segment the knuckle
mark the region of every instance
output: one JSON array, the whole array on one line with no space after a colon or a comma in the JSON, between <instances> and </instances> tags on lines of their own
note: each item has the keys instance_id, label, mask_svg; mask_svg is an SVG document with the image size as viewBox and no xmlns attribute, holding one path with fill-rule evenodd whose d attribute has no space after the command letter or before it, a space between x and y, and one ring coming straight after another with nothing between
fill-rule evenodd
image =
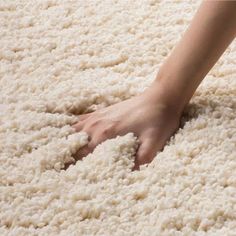
<instances>
[{"instance_id":1,"label":"knuckle","mask_svg":"<svg viewBox=\"0 0 236 236\"><path fill-rule=\"evenodd\" d=\"M114 132L114 127L110 125L105 127L101 130L101 135L104 136L108 136Z\"/></svg>"},{"instance_id":2,"label":"knuckle","mask_svg":"<svg viewBox=\"0 0 236 236\"><path fill-rule=\"evenodd\" d=\"M96 147L96 143L94 141L90 141L88 145L88 147L90 151L94 149Z\"/></svg>"},{"instance_id":3,"label":"knuckle","mask_svg":"<svg viewBox=\"0 0 236 236\"><path fill-rule=\"evenodd\" d=\"M104 128L101 132L102 137L103 136L108 136L106 135L110 134L110 130L108 128Z\"/></svg>"}]
</instances>

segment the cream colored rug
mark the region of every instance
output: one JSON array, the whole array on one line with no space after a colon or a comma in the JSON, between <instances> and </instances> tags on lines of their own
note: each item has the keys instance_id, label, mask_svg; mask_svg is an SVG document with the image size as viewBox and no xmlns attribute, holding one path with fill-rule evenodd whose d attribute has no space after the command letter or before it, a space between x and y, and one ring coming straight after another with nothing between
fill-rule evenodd
<instances>
[{"instance_id":1,"label":"cream colored rug","mask_svg":"<svg viewBox=\"0 0 236 236\"><path fill-rule=\"evenodd\" d=\"M56 0L20 1L0 0L0 236L53 235L57 236L104 235L158 235L236 235L236 65L236 41L233 42L197 90L186 111L183 120L183 126L150 165L145 166L139 171L131 172L138 140L132 133L106 141L96 147L93 153L63 171L64 164L70 161L78 149L87 143L87 133L74 133L70 125L79 119L79 114L95 110L125 100L142 92L151 84L161 64L181 37L201 2L191 1L123 0Z\"/></svg>"}]
</instances>

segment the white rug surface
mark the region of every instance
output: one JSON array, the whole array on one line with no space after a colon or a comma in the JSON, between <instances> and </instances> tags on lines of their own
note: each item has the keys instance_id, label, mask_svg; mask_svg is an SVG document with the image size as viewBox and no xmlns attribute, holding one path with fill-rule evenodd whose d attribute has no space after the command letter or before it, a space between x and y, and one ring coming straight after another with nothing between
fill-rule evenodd
<instances>
[{"instance_id":1,"label":"white rug surface","mask_svg":"<svg viewBox=\"0 0 236 236\"><path fill-rule=\"evenodd\" d=\"M0 236L55 235L59 236L102 235L158 235L236 235L236 41L233 42L207 76L196 92L185 112L184 125L157 156L151 164L142 167L140 171L131 172L134 161L137 138L131 133L108 140L97 146L94 152L63 171L64 164L70 161L78 150L87 143L87 134L83 132L77 133L69 126L79 119L80 114L113 104L141 93L152 83L161 64L176 44L189 24L200 3L199 1L117 0L42 0L32 1L0 0Z\"/></svg>"}]
</instances>

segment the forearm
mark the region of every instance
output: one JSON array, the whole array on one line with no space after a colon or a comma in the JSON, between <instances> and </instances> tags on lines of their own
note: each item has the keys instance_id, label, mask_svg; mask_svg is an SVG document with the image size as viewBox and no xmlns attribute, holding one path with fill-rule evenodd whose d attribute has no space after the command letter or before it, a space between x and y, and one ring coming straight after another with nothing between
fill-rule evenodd
<instances>
[{"instance_id":1,"label":"forearm","mask_svg":"<svg viewBox=\"0 0 236 236\"><path fill-rule=\"evenodd\" d=\"M234 38L236 34L236 1L204 1L200 6L190 25L180 41L163 64L160 69L156 79L150 88L149 92L153 93L153 96L159 99L160 97L173 106L173 102L177 110L181 112L192 96L198 86L205 76L213 66Z\"/></svg>"}]
</instances>

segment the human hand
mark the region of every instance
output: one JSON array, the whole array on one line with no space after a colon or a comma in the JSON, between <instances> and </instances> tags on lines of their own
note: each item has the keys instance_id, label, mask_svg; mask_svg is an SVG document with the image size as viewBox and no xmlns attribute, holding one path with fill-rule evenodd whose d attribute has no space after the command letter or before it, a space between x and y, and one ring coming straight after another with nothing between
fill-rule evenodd
<instances>
[{"instance_id":1,"label":"human hand","mask_svg":"<svg viewBox=\"0 0 236 236\"><path fill-rule=\"evenodd\" d=\"M137 96L110 106L103 108L91 113L80 115L80 121L73 126L77 132L84 131L89 135L90 139L89 143L86 146L82 147L76 155L76 160L78 160L92 152L97 145L108 139L114 138L118 135L122 136L132 131L138 138L140 142L136 155L134 170L138 170L140 165L151 162L158 152L162 150L166 142L174 133L178 129L180 121L180 115L171 109L159 98L157 99L155 95L154 97L148 88L143 93Z\"/></svg>"}]
</instances>

